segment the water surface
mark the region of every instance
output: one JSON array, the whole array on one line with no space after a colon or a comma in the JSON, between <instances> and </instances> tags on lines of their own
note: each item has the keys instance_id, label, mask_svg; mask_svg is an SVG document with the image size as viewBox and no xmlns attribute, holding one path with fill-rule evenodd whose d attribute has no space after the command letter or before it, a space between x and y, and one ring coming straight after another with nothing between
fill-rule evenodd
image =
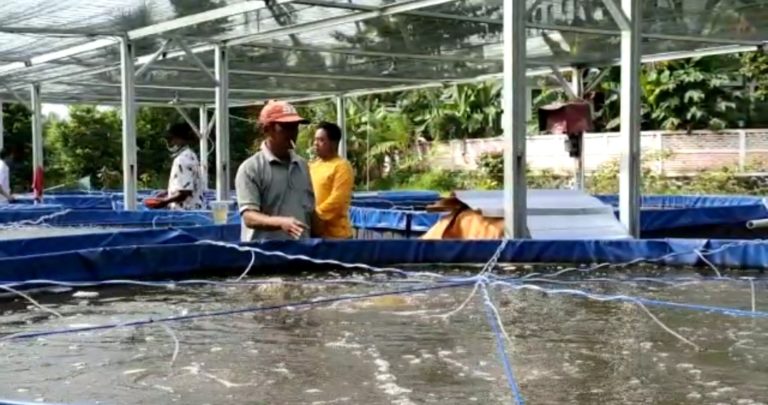
<instances>
[{"instance_id":1,"label":"water surface","mask_svg":"<svg viewBox=\"0 0 768 405\"><path fill-rule=\"evenodd\" d=\"M472 290L464 287L411 294L341 302L309 308L299 307L169 323L170 332L158 324L1 342L0 391L5 398L81 404L109 403L122 404L173 403L218 404L509 404L512 399L479 295L464 310L447 319L435 316L456 308ZM528 404L768 404L768 321L659 308L649 308L663 323L702 348L697 350L666 332L632 303L600 303L579 298L496 287L489 289L511 340L510 359L523 394ZM358 280L376 281L370 285L294 285L152 288L125 287L79 289L36 297L65 316L61 319L17 301L1 304L0 334L103 324L246 307L277 305L310 299L406 288L402 284L357 276ZM672 287L657 283L601 283L560 278L570 285L538 284L548 288L578 288L604 294L627 294L666 300L751 309L750 283L741 281L719 281ZM622 278L661 271L646 267L641 270L588 276ZM757 282L756 308L768 311L765 282ZM338 279L333 273L313 276L283 277L283 281ZM172 364L175 336L179 340L178 353ZM683 272L675 275L698 277L695 273Z\"/></svg>"}]
</instances>

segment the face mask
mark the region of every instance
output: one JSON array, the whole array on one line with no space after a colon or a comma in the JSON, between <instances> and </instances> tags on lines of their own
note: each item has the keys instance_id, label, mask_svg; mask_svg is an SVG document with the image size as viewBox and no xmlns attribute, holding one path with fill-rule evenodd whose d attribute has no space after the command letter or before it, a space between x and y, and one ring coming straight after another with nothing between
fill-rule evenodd
<instances>
[{"instance_id":1,"label":"face mask","mask_svg":"<svg viewBox=\"0 0 768 405\"><path fill-rule=\"evenodd\" d=\"M178 153L181 149L182 147L178 145L168 145L167 148L169 152L169 153L174 154Z\"/></svg>"}]
</instances>

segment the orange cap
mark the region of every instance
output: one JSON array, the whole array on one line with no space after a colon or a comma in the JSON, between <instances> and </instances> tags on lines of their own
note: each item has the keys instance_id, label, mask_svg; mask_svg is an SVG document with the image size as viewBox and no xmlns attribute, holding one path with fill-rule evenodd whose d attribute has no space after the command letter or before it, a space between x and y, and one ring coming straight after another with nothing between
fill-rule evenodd
<instances>
[{"instance_id":1,"label":"orange cap","mask_svg":"<svg viewBox=\"0 0 768 405\"><path fill-rule=\"evenodd\" d=\"M259 122L263 125L274 122L283 123L291 123L295 122L300 123L307 123L308 121L300 116L292 105L286 102L274 100L270 100L261 110L259 118Z\"/></svg>"}]
</instances>

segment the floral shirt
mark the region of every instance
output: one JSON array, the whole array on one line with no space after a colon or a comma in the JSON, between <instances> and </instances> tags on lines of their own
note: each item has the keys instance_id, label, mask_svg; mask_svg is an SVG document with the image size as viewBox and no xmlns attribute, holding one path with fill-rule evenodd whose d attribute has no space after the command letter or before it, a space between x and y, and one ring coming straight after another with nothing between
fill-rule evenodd
<instances>
[{"instance_id":1,"label":"floral shirt","mask_svg":"<svg viewBox=\"0 0 768 405\"><path fill-rule=\"evenodd\" d=\"M174 157L167 191L169 196L178 191L187 190L193 194L183 201L171 204L169 208L173 210L202 210L206 208L203 192L203 186L200 171L200 163L196 154L189 147L185 147Z\"/></svg>"}]
</instances>

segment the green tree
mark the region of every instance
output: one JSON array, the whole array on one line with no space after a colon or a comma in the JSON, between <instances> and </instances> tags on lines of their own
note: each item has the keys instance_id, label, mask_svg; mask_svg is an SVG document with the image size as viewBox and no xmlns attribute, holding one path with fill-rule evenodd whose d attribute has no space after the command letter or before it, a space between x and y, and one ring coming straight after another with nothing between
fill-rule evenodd
<instances>
[{"instance_id":1,"label":"green tree","mask_svg":"<svg viewBox=\"0 0 768 405\"><path fill-rule=\"evenodd\" d=\"M497 136L501 134L501 115L502 111L500 104L502 85L500 81L489 81L470 85L454 85L439 89L422 90L403 95L398 106L404 113L410 117L410 121L416 128L416 133L432 140L441 140L479 138Z\"/></svg>"},{"instance_id":2,"label":"green tree","mask_svg":"<svg viewBox=\"0 0 768 405\"><path fill-rule=\"evenodd\" d=\"M4 149L10 151L13 160L9 163L11 170L11 184L15 191L26 190L30 188L32 176L31 113L24 105L16 103L3 103L2 108L4 136Z\"/></svg>"},{"instance_id":3,"label":"green tree","mask_svg":"<svg viewBox=\"0 0 768 405\"><path fill-rule=\"evenodd\" d=\"M49 151L48 171L60 175L60 181L67 183L73 182L84 176L92 176L92 181L100 185L97 173L103 170L116 171L121 171L121 122L116 110L112 109L101 110L93 106L78 105L69 107L69 119L55 122L49 127L46 139L46 147Z\"/></svg>"},{"instance_id":4,"label":"green tree","mask_svg":"<svg viewBox=\"0 0 768 405\"><path fill-rule=\"evenodd\" d=\"M728 114L736 108L735 100L740 96L740 92L735 89L724 87L731 79L729 72L720 70L723 64L722 60L711 58L695 58L686 60L674 61L650 65L646 68L642 83L645 99L649 112L650 126L668 130L683 129L690 131L696 129L721 129L727 126Z\"/></svg>"}]
</instances>

